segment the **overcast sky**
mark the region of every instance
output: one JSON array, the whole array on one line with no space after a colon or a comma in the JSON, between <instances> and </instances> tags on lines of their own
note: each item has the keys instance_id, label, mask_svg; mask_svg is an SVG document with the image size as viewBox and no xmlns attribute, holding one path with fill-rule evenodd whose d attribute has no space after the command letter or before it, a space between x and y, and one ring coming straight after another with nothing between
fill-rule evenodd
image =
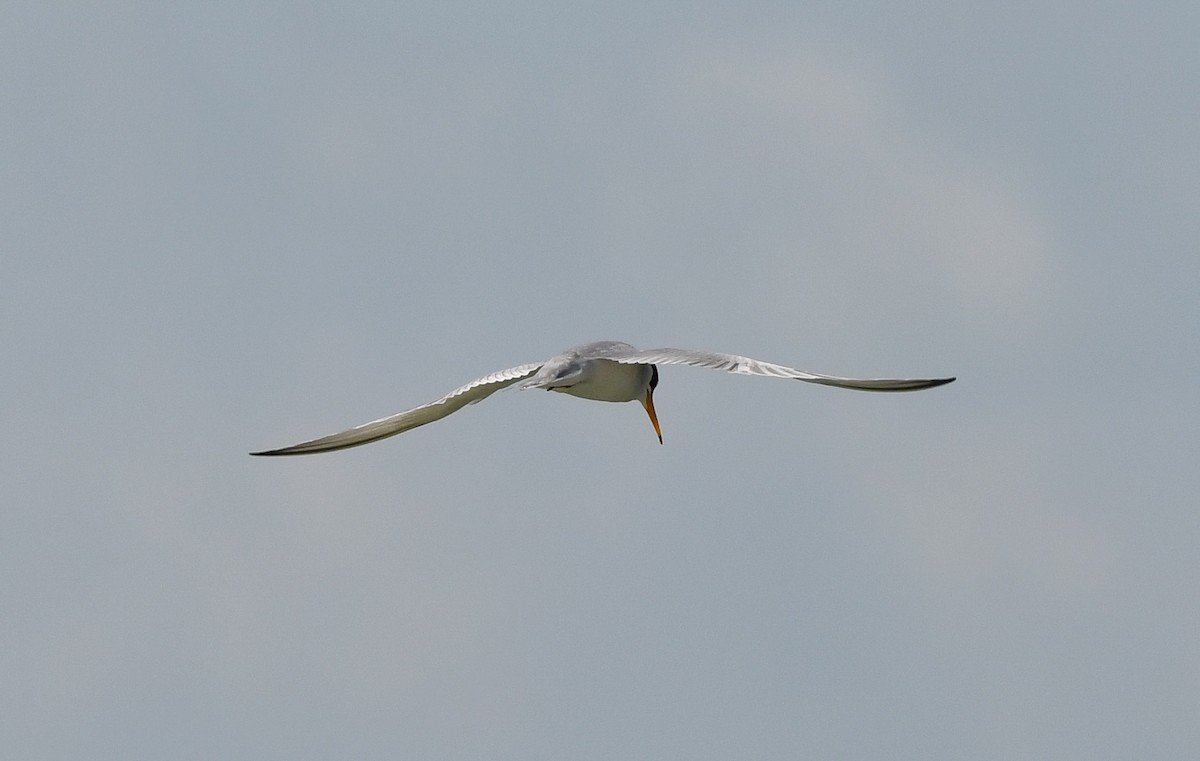
<instances>
[{"instance_id":1,"label":"overcast sky","mask_svg":"<svg viewBox=\"0 0 1200 761\"><path fill-rule=\"evenodd\" d=\"M1200 755L1200 56L1197 3L604 3L351 3L9 3L0 12L0 489L0 754L15 759L1193 759ZM656 397L663 447L639 407L508 390L439 423L366 447L313 457L260 460L245 453L318 436L428 401L472 378L597 339L734 352L827 374L960 377L954 385L911 395L876 395L678 367L663 368Z\"/></svg>"}]
</instances>

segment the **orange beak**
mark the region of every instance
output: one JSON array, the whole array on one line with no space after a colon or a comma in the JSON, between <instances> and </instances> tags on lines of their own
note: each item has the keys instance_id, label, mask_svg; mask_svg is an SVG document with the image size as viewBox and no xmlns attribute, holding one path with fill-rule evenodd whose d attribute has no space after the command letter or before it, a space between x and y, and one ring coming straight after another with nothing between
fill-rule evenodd
<instances>
[{"instance_id":1,"label":"orange beak","mask_svg":"<svg viewBox=\"0 0 1200 761\"><path fill-rule=\"evenodd\" d=\"M658 437L661 446L662 442L663 444L661 431L653 402L652 396L653 390L647 387L644 399L640 400L642 405L648 414Z\"/></svg>"}]
</instances>

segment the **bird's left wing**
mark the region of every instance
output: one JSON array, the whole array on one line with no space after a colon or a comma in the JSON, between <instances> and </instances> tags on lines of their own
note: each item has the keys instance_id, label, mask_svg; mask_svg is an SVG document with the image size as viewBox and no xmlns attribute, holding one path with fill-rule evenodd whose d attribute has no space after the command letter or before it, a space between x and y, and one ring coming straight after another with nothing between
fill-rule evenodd
<instances>
[{"instance_id":1,"label":"bird's left wing","mask_svg":"<svg viewBox=\"0 0 1200 761\"><path fill-rule=\"evenodd\" d=\"M264 456L306 454L332 451L360 445L401 433L445 417L467 405L477 402L506 387L533 374L541 367L542 363L522 365L493 373L466 384L435 401L394 415L366 423L347 430L279 449L250 453Z\"/></svg>"},{"instance_id":2,"label":"bird's left wing","mask_svg":"<svg viewBox=\"0 0 1200 761\"><path fill-rule=\"evenodd\" d=\"M603 358L626 364L679 364L721 370L738 374L785 378L844 388L873 391L910 391L936 387L954 381L954 377L930 379L903 379L883 378L861 379L817 374L737 355L670 348L650 349L646 350L615 348L604 351Z\"/></svg>"}]
</instances>

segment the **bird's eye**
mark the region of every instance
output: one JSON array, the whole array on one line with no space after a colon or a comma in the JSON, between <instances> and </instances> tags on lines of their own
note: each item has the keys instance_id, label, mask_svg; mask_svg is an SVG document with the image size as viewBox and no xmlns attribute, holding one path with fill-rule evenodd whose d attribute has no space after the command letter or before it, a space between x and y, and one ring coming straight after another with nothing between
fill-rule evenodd
<instances>
[{"instance_id":1,"label":"bird's eye","mask_svg":"<svg viewBox=\"0 0 1200 761\"><path fill-rule=\"evenodd\" d=\"M652 373L650 381L649 386L652 391L657 387L659 380L659 374L657 368L658 366L651 364Z\"/></svg>"}]
</instances>

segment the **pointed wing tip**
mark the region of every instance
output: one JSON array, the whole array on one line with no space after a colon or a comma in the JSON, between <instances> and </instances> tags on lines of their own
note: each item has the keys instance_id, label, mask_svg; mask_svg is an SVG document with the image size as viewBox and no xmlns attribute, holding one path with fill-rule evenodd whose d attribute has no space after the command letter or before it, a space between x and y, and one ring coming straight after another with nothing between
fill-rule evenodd
<instances>
[{"instance_id":1,"label":"pointed wing tip","mask_svg":"<svg viewBox=\"0 0 1200 761\"><path fill-rule=\"evenodd\" d=\"M266 450L247 453L251 456L266 457L313 454L332 451L354 445L347 445L331 447L312 447L306 443L270 450Z\"/></svg>"},{"instance_id":2,"label":"pointed wing tip","mask_svg":"<svg viewBox=\"0 0 1200 761\"><path fill-rule=\"evenodd\" d=\"M356 442L352 444L325 445L325 447L312 447L306 444L296 444L292 447L284 447L280 449L267 449L263 451L252 451L250 457L278 457L292 455L317 455L340 449L348 449L352 447L357 447L368 442Z\"/></svg>"},{"instance_id":3,"label":"pointed wing tip","mask_svg":"<svg viewBox=\"0 0 1200 761\"><path fill-rule=\"evenodd\" d=\"M956 377L928 379L864 379L842 378L826 376L810 376L797 378L797 380L831 386L871 392L885 392L890 393L909 392L930 389L956 381Z\"/></svg>"},{"instance_id":4,"label":"pointed wing tip","mask_svg":"<svg viewBox=\"0 0 1200 761\"><path fill-rule=\"evenodd\" d=\"M251 456L261 457L266 456L276 456L290 454L295 454L295 452L291 452L286 448L281 449L267 450L247 453Z\"/></svg>"},{"instance_id":5,"label":"pointed wing tip","mask_svg":"<svg viewBox=\"0 0 1200 761\"><path fill-rule=\"evenodd\" d=\"M954 377L949 377L945 378L937 378L911 382L911 385L899 387L891 390L904 391L914 391L931 389L954 382L958 378Z\"/></svg>"}]
</instances>

